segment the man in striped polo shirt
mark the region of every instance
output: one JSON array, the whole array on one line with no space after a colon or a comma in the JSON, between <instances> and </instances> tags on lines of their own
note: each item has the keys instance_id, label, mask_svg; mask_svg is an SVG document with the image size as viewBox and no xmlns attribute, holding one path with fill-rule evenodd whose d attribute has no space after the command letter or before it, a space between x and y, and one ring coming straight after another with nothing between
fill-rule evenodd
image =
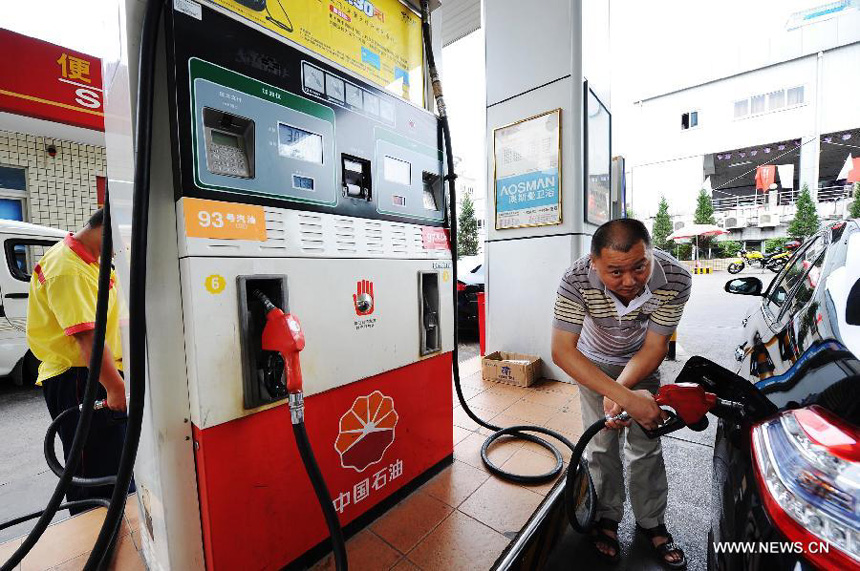
<instances>
[{"instance_id":1,"label":"man in striped polo shirt","mask_svg":"<svg viewBox=\"0 0 860 571\"><path fill-rule=\"evenodd\" d=\"M659 366L667 355L669 339L679 322L692 285L690 273L668 254L652 248L647 230L641 222L633 219L619 219L604 224L594 233L590 254L576 260L563 276L558 290L554 313L552 345L553 361L579 384L583 426L588 426L607 415L616 415L625 409L638 424L652 430L667 417L652 399L660 384ZM683 551L674 543L664 524L668 487L660 440L648 438L637 423L627 423L625 453L629 465L631 502L638 528L647 535L666 565L672 568L684 568L686 561ZM619 450L620 430L603 430L590 442L590 468L598 498L596 514L599 523L592 539L599 554L616 562L620 556L616 527L623 516L624 492L623 470ZM610 428L621 429L620 423L612 422Z\"/></svg>"}]
</instances>

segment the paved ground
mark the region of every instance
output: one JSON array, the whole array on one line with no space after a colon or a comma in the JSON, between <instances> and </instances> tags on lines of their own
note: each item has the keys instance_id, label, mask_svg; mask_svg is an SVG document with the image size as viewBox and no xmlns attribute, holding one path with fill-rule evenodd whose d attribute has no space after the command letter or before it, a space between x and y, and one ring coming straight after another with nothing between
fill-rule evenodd
<instances>
[{"instance_id":1,"label":"paved ground","mask_svg":"<svg viewBox=\"0 0 860 571\"><path fill-rule=\"evenodd\" d=\"M48 501L58 479L48 470L43 453L44 434L50 419L40 388L23 388L14 386L10 379L0 377L0 522L42 509ZM31 524L23 523L0 532L0 542L22 535L30 529ZM56 517L55 522L68 516L66 511Z\"/></svg>"},{"instance_id":2,"label":"paved ground","mask_svg":"<svg viewBox=\"0 0 860 571\"><path fill-rule=\"evenodd\" d=\"M716 423L714 419L704 433L685 429L663 437L663 451L669 483L669 502L665 523L676 540L686 550L689 570L706 569L707 532L709 525L712 454ZM741 321L755 307L757 298L733 295L724 292L723 287L731 275L721 272L716 274L694 276L693 294L686 308L679 330L680 349L677 362L665 362L661 369L664 384L673 382L687 358L693 355L702 355L733 371L738 368L733 354L742 337ZM577 568L620 570L661 569L645 537L634 533L635 526L628 500L619 532L623 558L621 563L610 567L594 557L591 546L583 537L568 528L547 566L551 570L568 570L574 560ZM772 274L760 276L766 285Z\"/></svg>"},{"instance_id":3,"label":"paved ground","mask_svg":"<svg viewBox=\"0 0 860 571\"><path fill-rule=\"evenodd\" d=\"M56 482L54 475L48 471L42 453L44 432L49 420L39 388L24 389L13 386L9 380L0 378L0 511L0 522L18 515L41 509L47 501ZM689 569L704 569L705 561L713 430L713 424L707 432L696 433L686 430L664 438L664 451L670 482L670 503L667 522L679 542L684 545L691 561ZM722 288L729 275L721 273L713 275L694 276L694 290L679 331L679 341L682 351L679 362L665 364L663 368L664 382L671 382L680 370L686 355L702 354L723 365L735 369L733 351L741 336L741 320L755 303L754 298L725 294ZM629 513L622 525L621 537L626 557L624 564L613 568L639 569L650 567L654 561L641 539L633 540L633 523ZM550 568L569 569L571 561L586 561L590 552L579 537L571 531L566 535ZM477 338L464 332L461 341L461 361L477 355ZM0 532L0 542L26 533L29 524L20 525ZM588 568L598 568L596 563L589 563ZM762 275L766 283L770 275Z\"/></svg>"}]
</instances>

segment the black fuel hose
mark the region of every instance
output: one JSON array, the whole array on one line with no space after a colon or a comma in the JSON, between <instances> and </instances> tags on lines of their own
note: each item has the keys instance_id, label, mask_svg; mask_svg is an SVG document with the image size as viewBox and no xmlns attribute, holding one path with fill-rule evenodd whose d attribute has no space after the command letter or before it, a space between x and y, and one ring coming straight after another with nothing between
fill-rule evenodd
<instances>
[{"instance_id":1,"label":"black fuel hose","mask_svg":"<svg viewBox=\"0 0 860 571\"><path fill-rule=\"evenodd\" d=\"M575 445L561 433L540 426L522 425L503 428L487 422L476 415L468 405L462 391L459 367L459 350L457 273L457 227L455 174L453 165L454 161L450 130L442 88L432 48L429 1L421 0L422 24L424 51L444 141L447 174L444 178L448 184L449 194L449 223L452 254L454 331L454 343L452 361L454 383L457 396L463 410L478 425L495 432L484 442L481 452L482 461L491 473L505 480L523 484L540 484L551 480L560 474L563 467L563 456L555 446L542 438L526 433L535 432L550 436L558 440L573 450ZM493 464L488 455L488 448L503 435L532 442L545 448L553 454L556 460L556 467L548 472L538 475L525 475L508 472Z\"/></svg>"},{"instance_id":2,"label":"black fuel hose","mask_svg":"<svg viewBox=\"0 0 860 571\"><path fill-rule=\"evenodd\" d=\"M146 354L146 281L148 246L148 226L150 195L150 178L152 151L154 86L157 49L158 27L165 0L147 0L142 27L138 65L138 93L134 135L134 148L137 152L133 184L129 298L129 395L127 429L111 502L97 539L84 568L87 571L103 568L115 531L121 523L138 449L142 426L145 398Z\"/></svg>"},{"instance_id":3,"label":"black fuel hose","mask_svg":"<svg viewBox=\"0 0 860 571\"><path fill-rule=\"evenodd\" d=\"M55 475L61 476L65 468L57 458L55 450L55 440L60 426L68 416L72 415L80 410L78 406L72 406L60 413L50 424L46 432L43 449L48 466ZM116 484L116 475L109 475L107 476L97 477L93 478L74 476L72 480L72 485L76 485L82 487L98 487ZM107 504L107 500L103 500Z\"/></svg>"},{"instance_id":4,"label":"black fuel hose","mask_svg":"<svg viewBox=\"0 0 860 571\"><path fill-rule=\"evenodd\" d=\"M294 436L301 458L313 487L324 516L331 538L335 564L337 571L348 571L348 561L344 538L337 514L323 476L317 463L309 441L304 422L293 423Z\"/></svg>"},{"instance_id":5,"label":"black fuel hose","mask_svg":"<svg viewBox=\"0 0 860 571\"><path fill-rule=\"evenodd\" d=\"M64 503L59 506L57 511L69 509L95 507L109 507L109 501L102 498L92 498L90 499L73 501ZM4 522L0 526L0 531L18 524L40 517L44 513L43 509L26 515L20 516L14 519Z\"/></svg>"},{"instance_id":6,"label":"black fuel hose","mask_svg":"<svg viewBox=\"0 0 860 571\"><path fill-rule=\"evenodd\" d=\"M288 396L289 407L295 442L308 477L312 485L319 504L324 516L325 522L329 532L337 571L348 571L347 553L342 529L323 475L316 460L313 450L308 437L304 421L304 397L300 389L296 392L290 392ZM254 289L253 294L262 304L266 313L276 310L281 310L260 289ZM287 369L283 368L283 361L281 361L281 373L277 376L286 380Z\"/></svg>"},{"instance_id":7,"label":"black fuel hose","mask_svg":"<svg viewBox=\"0 0 860 571\"><path fill-rule=\"evenodd\" d=\"M109 196L109 192L106 188L98 284L98 289L93 340L88 372L80 416L70 449L66 466L59 475L59 480L46 508L38 515L39 519L24 541L0 569L0 571L11 571L17 567L38 541L61 506L63 498L73 481L81 459L83 449L88 437L92 419L101 369L106 332L112 254L113 250ZM116 524L106 532L105 553L110 549L116 536Z\"/></svg>"},{"instance_id":8,"label":"black fuel hose","mask_svg":"<svg viewBox=\"0 0 860 571\"><path fill-rule=\"evenodd\" d=\"M589 502L589 511L582 519L578 518L576 512L581 500L575 496L581 491L575 481L577 477L592 478L588 472L588 462L583 457L586 446L594 437L606 427L606 419L600 419L587 428L580 437L572 451L568 470L565 476L565 507L571 526L580 533L589 533L593 524L595 509L594 502ZM593 491L593 483L588 487ZM587 473L580 474L581 469Z\"/></svg>"}]
</instances>

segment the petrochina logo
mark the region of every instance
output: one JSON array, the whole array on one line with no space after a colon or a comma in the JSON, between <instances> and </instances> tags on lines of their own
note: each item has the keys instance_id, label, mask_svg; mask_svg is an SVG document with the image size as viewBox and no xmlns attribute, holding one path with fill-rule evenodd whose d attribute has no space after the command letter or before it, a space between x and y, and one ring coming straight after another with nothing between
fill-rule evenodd
<instances>
[{"instance_id":1,"label":"petrochina logo","mask_svg":"<svg viewBox=\"0 0 860 571\"><path fill-rule=\"evenodd\" d=\"M353 296L355 311L358 316L366 316L373 313L375 306L373 292L373 282L368 280L359 280L356 285L356 292Z\"/></svg>"},{"instance_id":2,"label":"petrochina logo","mask_svg":"<svg viewBox=\"0 0 860 571\"><path fill-rule=\"evenodd\" d=\"M368 395L356 398L352 406L340 419L338 436L334 446L340 457L342 467L351 468L360 473L372 465L381 461L385 452L395 439L395 427L399 418L394 408L394 400L377 390Z\"/></svg>"}]
</instances>

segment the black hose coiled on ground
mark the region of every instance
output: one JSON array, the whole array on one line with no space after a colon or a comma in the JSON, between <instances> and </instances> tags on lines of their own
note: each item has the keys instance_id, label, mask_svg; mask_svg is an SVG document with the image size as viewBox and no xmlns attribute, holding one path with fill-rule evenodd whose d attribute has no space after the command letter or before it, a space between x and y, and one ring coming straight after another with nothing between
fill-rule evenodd
<instances>
[{"instance_id":1,"label":"black hose coiled on ground","mask_svg":"<svg viewBox=\"0 0 860 571\"><path fill-rule=\"evenodd\" d=\"M46 508L39 513L39 520L18 548L0 569L0 571L11 571L16 568L35 545L50 523L56 513L61 507L63 497L73 481L90 428L100 375L106 333L112 253L113 249L109 199L109 192L106 188L100 260L93 346L91 353L87 378L79 420L68 456L67 465L59 474L59 480ZM109 551L115 538L116 524L106 532L105 548L103 555ZM25 517L25 521L34 517Z\"/></svg>"},{"instance_id":2,"label":"black hose coiled on ground","mask_svg":"<svg viewBox=\"0 0 860 571\"><path fill-rule=\"evenodd\" d=\"M452 281L454 318L454 343L452 363L455 389L459 401L463 409L469 417L480 426L496 432L485 441L481 451L482 460L491 473L506 480L522 484L538 484L546 482L558 476L563 468L563 457L560 451L548 441L525 432L537 432L555 438L573 450L575 445L562 434L543 427L528 425L522 425L504 428L489 423L480 418L470 409L462 392L458 358L459 354L458 348L459 344L457 290L457 227L455 175L453 165L454 161L450 130L441 84L432 48L429 1L421 0L423 41L427 65L445 145L446 175L449 191L449 217L450 239L452 251L452 270L454 277ZM488 455L488 448L501 436L508 436L529 441L544 447L552 453L556 460L556 467L543 475L522 475L505 471L491 462Z\"/></svg>"},{"instance_id":3,"label":"black hose coiled on ground","mask_svg":"<svg viewBox=\"0 0 860 571\"><path fill-rule=\"evenodd\" d=\"M300 455L322 510L331 539L335 563L337 571L348 571L348 561L344 538L340 523L322 474L316 461L307 434L304 422L293 423L293 431Z\"/></svg>"}]
</instances>

